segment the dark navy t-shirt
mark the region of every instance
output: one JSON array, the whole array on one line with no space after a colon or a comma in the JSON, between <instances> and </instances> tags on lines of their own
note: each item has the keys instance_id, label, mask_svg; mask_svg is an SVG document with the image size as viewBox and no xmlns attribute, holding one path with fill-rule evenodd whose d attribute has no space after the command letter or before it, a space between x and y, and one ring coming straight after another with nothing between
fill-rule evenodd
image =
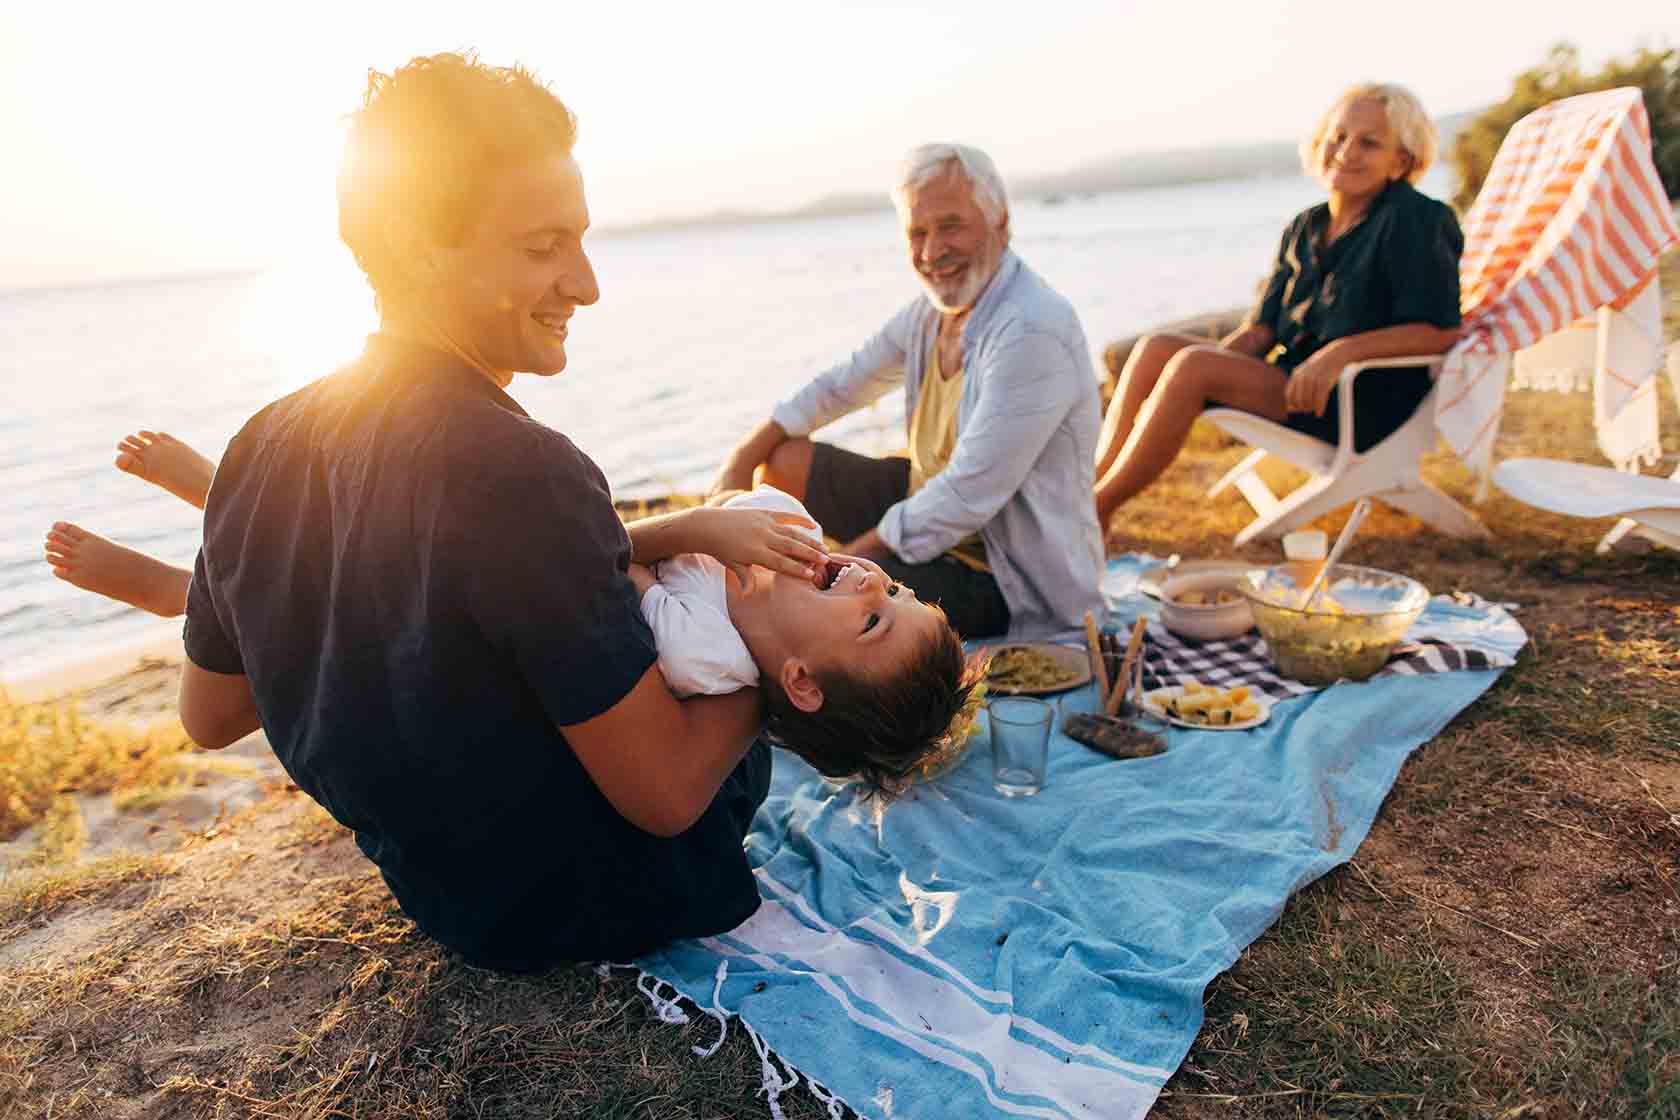
<instances>
[{"instance_id":1,"label":"dark navy t-shirt","mask_svg":"<svg viewBox=\"0 0 1680 1120\"><path fill-rule=\"evenodd\" d=\"M657 660L628 575L629 541L599 469L563 435L531 419L499 388L452 356L376 335L359 362L263 409L234 437L216 472L188 602L185 635L187 655L204 670L248 675L264 731L293 781L350 829L417 925L478 964L529 970L563 960L631 957L675 937L717 934L751 916L759 901L741 842L769 783L769 748L756 743L697 823L677 838L659 838L633 827L609 805L569 747L559 726L586 721L615 705Z\"/></svg>"}]
</instances>

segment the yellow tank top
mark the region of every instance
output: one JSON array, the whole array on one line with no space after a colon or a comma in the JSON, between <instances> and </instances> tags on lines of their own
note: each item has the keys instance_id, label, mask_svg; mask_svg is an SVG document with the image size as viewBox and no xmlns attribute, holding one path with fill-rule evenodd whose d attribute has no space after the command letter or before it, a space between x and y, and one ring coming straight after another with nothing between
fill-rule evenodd
<instances>
[{"instance_id":1,"label":"yellow tank top","mask_svg":"<svg viewBox=\"0 0 1680 1120\"><path fill-rule=\"evenodd\" d=\"M911 464L909 493L913 494L948 465L957 440L957 416L966 371L959 371L948 379L942 376L936 340L910 422L909 447ZM979 571L989 571L983 542L976 532L957 544L946 554Z\"/></svg>"}]
</instances>

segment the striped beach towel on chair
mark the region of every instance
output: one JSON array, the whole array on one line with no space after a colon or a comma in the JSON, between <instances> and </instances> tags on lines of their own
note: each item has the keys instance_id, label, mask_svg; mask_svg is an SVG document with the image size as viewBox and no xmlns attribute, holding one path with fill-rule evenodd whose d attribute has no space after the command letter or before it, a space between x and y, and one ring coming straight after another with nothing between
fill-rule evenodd
<instances>
[{"instance_id":1,"label":"striped beach towel on chair","mask_svg":"<svg viewBox=\"0 0 1680 1120\"><path fill-rule=\"evenodd\" d=\"M1439 379L1437 427L1462 460L1486 483L1514 354L1533 347L1517 364L1518 385L1553 388L1585 387L1590 369L1599 447L1622 470L1655 461L1659 453L1654 375L1662 363L1660 307L1656 278L1658 257L1680 238L1663 186L1652 164L1650 129L1639 89L1623 88L1569 98L1544 106L1520 120L1507 136L1464 223L1466 242L1460 269L1464 317L1464 337L1447 355Z\"/></svg>"}]
</instances>

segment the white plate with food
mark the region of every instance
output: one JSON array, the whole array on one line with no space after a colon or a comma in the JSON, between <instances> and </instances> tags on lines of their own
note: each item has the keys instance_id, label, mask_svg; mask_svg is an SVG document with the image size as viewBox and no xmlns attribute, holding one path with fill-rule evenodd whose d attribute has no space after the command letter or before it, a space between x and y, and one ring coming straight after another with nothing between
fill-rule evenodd
<instances>
[{"instance_id":1,"label":"white plate with food","mask_svg":"<svg viewBox=\"0 0 1680 1120\"><path fill-rule=\"evenodd\" d=\"M1089 656L1083 648L1044 642L1026 642L1001 645L988 649L991 659L986 678L988 692L1000 694L1045 695L1072 689L1086 683L1093 677Z\"/></svg>"},{"instance_id":2,"label":"white plate with food","mask_svg":"<svg viewBox=\"0 0 1680 1120\"><path fill-rule=\"evenodd\" d=\"M1263 724L1269 719L1272 707L1271 699L1245 686L1226 690L1193 682L1144 692L1142 707L1148 714L1175 725L1189 728L1228 731L1244 730Z\"/></svg>"}]
</instances>

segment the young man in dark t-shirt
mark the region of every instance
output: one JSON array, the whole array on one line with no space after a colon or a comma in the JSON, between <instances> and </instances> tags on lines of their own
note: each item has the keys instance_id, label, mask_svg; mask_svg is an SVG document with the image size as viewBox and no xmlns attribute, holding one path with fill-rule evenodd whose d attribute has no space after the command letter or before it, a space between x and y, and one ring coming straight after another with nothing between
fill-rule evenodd
<instances>
[{"instance_id":1,"label":"young man in dark t-shirt","mask_svg":"<svg viewBox=\"0 0 1680 1120\"><path fill-rule=\"evenodd\" d=\"M823 556L766 511L710 510L652 520L626 534L598 468L563 435L530 419L505 391L514 372L559 373L570 314L599 294L581 240L589 221L566 108L526 73L441 54L374 78L350 131L340 183L340 230L378 295L382 328L357 362L260 411L228 445L206 503L204 540L189 591L180 716L196 742L217 749L261 725L293 780L345 824L419 926L477 964L525 971L562 960L633 956L672 938L723 932L751 915L759 900L741 842L768 785L768 748L754 741L762 713L754 691L677 702L665 688L626 566L689 550L801 574Z\"/></svg>"}]
</instances>

